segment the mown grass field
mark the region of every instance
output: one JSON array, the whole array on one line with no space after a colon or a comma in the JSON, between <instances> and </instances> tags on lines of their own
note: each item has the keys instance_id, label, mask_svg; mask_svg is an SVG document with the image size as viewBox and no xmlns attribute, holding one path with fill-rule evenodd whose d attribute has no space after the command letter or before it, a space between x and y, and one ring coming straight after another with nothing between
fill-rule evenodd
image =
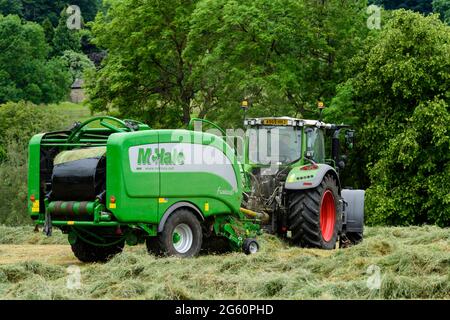
<instances>
[{"instance_id":1,"label":"mown grass field","mask_svg":"<svg viewBox=\"0 0 450 320\"><path fill-rule=\"evenodd\" d=\"M67 119L66 123L63 123L61 128L64 129L64 127L70 125L76 121L83 122L91 117L91 112L89 107L81 104L77 104L69 102L64 102L59 104L54 104L46 106L49 112L53 112L63 114Z\"/></svg>"},{"instance_id":2,"label":"mown grass field","mask_svg":"<svg viewBox=\"0 0 450 320\"><path fill-rule=\"evenodd\" d=\"M379 227L367 228L365 242L352 248L328 251L290 247L275 237L264 235L261 240L262 251L249 257L241 253L231 253L220 255L203 255L195 259L157 258L147 254L144 246L130 247L106 264L82 264L75 259L61 234L56 233L54 237L47 239L40 233L34 233L32 227L0 227L0 297L4 299L450 299L450 229L443 229L431 226L419 227ZM72 264L81 268L81 289L67 289L67 268ZM369 289L368 282L373 284L373 274L367 273L371 264L380 270L380 289Z\"/></svg>"}]
</instances>

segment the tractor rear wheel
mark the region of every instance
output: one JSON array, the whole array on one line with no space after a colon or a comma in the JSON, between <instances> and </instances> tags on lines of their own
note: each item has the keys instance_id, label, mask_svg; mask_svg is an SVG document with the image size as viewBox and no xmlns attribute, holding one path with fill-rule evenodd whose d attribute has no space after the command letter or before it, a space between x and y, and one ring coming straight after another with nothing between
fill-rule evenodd
<instances>
[{"instance_id":1,"label":"tractor rear wheel","mask_svg":"<svg viewBox=\"0 0 450 320\"><path fill-rule=\"evenodd\" d=\"M75 243L71 245L72 250L75 256L82 262L90 263L95 262L106 262L114 256L123 251L123 249L126 241L122 241L116 244L108 246L96 246L92 244L86 242L79 238L77 238Z\"/></svg>"},{"instance_id":2,"label":"tractor rear wheel","mask_svg":"<svg viewBox=\"0 0 450 320\"><path fill-rule=\"evenodd\" d=\"M192 257L198 255L202 246L202 242L203 234L200 222L192 212L186 209L179 209L171 214L164 225L163 230L158 236L158 243L161 250L165 255L184 257Z\"/></svg>"},{"instance_id":3,"label":"tractor rear wheel","mask_svg":"<svg viewBox=\"0 0 450 320\"><path fill-rule=\"evenodd\" d=\"M339 194L337 184L334 178L330 175L326 175L321 183L317 188L313 189L295 192L290 195L289 204L288 228L291 232L293 242L303 247L312 247L326 249L335 249L338 236L341 226L341 212L339 202Z\"/></svg>"}]
</instances>

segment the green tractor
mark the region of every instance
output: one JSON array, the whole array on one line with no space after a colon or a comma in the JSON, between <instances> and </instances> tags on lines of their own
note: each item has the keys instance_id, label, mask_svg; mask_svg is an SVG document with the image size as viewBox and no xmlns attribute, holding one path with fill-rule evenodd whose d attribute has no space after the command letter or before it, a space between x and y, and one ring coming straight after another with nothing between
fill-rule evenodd
<instances>
[{"instance_id":1,"label":"green tractor","mask_svg":"<svg viewBox=\"0 0 450 320\"><path fill-rule=\"evenodd\" d=\"M326 249L334 249L338 241L342 247L362 242L363 237L364 213L364 190L342 189L339 172L345 167L346 156L341 154L342 140L347 149L352 149L354 141L354 131L343 125L326 124L320 121L282 117L280 118L258 118L245 120L246 132L243 172L245 178L243 207L258 212L266 212L270 217L265 229L284 238L289 238L295 245ZM331 150L327 153L327 145ZM326 136L331 138L326 141Z\"/></svg>"},{"instance_id":2,"label":"green tractor","mask_svg":"<svg viewBox=\"0 0 450 320\"><path fill-rule=\"evenodd\" d=\"M354 132L345 125L328 124L321 121L297 119L288 117L244 119L246 131L243 137L228 135L228 144L233 145L240 159L244 194L241 211L259 217L266 232L272 233L286 239L299 246L327 249L334 249L337 243L342 247L358 244L363 238L364 212L364 190L343 189L340 180L340 171L345 168L346 155L341 155L342 140L347 150L353 148ZM198 121L211 125L225 136L225 131L214 124L201 119L192 119L190 128L194 129L194 123ZM327 154L327 149L332 149Z\"/></svg>"}]
</instances>

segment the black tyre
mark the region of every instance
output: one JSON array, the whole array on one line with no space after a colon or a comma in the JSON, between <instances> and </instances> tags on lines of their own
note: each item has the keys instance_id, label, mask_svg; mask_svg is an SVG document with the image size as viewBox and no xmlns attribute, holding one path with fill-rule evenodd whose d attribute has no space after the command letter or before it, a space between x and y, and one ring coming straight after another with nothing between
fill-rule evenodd
<instances>
[{"instance_id":1,"label":"black tyre","mask_svg":"<svg viewBox=\"0 0 450 320\"><path fill-rule=\"evenodd\" d=\"M362 242L363 240L363 233L361 232L347 232L346 235L346 237L348 241L350 246L352 245L356 245Z\"/></svg>"},{"instance_id":2,"label":"black tyre","mask_svg":"<svg viewBox=\"0 0 450 320\"><path fill-rule=\"evenodd\" d=\"M162 254L162 252L158 237L150 237L146 239L146 244L147 250L149 254L157 255L158 256Z\"/></svg>"},{"instance_id":3,"label":"black tyre","mask_svg":"<svg viewBox=\"0 0 450 320\"><path fill-rule=\"evenodd\" d=\"M201 249L203 235L201 225L196 216L190 211L186 209L180 209L171 214L169 218L168 218L160 235L158 235L158 240L162 253L169 256L190 257L197 256Z\"/></svg>"},{"instance_id":4,"label":"black tyre","mask_svg":"<svg viewBox=\"0 0 450 320\"><path fill-rule=\"evenodd\" d=\"M244 242L242 248L244 252L244 253L248 255L257 253L259 250L259 246L258 242L254 239L250 238L248 238L244 240Z\"/></svg>"},{"instance_id":5,"label":"black tyre","mask_svg":"<svg viewBox=\"0 0 450 320\"><path fill-rule=\"evenodd\" d=\"M326 175L320 185L314 189L294 192L290 195L289 206L288 227L291 232L293 242L303 247L310 247L326 249L334 249L336 244L341 227L342 214L339 202L340 198L336 181L332 176Z\"/></svg>"},{"instance_id":6,"label":"black tyre","mask_svg":"<svg viewBox=\"0 0 450 320\"><path fill-rule=\"evenodd\" d=\"M123 251L123 249L126 241L122 241L114 245L108 246L96 246L83 241L79 238L77 238L76 242L71 245L72 250L74 254L80 261L89 263L96 262L106 262L114 256Z\"/></svg>"}]
</instances>

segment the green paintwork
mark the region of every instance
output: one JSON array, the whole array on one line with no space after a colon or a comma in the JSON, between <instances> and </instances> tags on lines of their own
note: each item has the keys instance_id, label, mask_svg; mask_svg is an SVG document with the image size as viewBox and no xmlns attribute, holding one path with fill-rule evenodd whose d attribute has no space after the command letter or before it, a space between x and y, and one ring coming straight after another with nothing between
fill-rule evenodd
<instances>
[{"instance_id":1,"label":"green paintwork","mask_svg":"<svg viewBox=\"0 0 450 320\"><path fill-rule=\"evenodd\" d=\"M28 164L28 195L27 200L28 206L28 210L31 216L38 216L40 212L32 212L33 204L29 197L34 196L36 200L34 200L39 202L39 207L42 208L41 200L40 187L40 145L44 134L40 134L33 136L29 143Z\"/></svg>"},{"instance_id":2,"label":"green paintwork","mask_svg":"<svg viewBox=\"0 0 450 320\"><path fill-rule=\"evenodd\" d=\"M175 203L186 200L196 206L206 217L217 214L232 213L238 214L242 197L242 190L239 167L233 151L223 140L210 134L181 130L154 130L149 131L113 134L108 141L107 162L107 207L112 211L119 221L129 223L139 222L150 223L158 223L168 208ZM183 141L197 142L201 145L212 146L218 150L227 152L232 164L237 183L237 190L229 194L218 194L218 190L230 191L231 187L222 177L208 172L181 172L157 170L146 172L133 172L130 166L130 158L128 153L129 147L152 144L175 143L179 140L173 140L174 133L178 137L183 137ZM111 208L109 200L112 195L116 198L116 208ZM205 210L205 203L208 203L209 210ZM132 215L128 208L134 207ZM138 153L145 158L145 152ZM138 157L137 162L142 161L142 157Z\"/></svg>"},{"instance_id":3,"label":"green paintwork","mask_svg":"<svg viewBox=\"0 0 450 320\"><path fill-rule=\"evenodd\" d=\"M72 206L70 220L53 220L51 225L62 228L69 233L69 243L74 243L78 237L83 237L78 231L89 234L94 240L85 239L90 243L102 246L102 233L113 228L121 228L126 231L119 238L132 245L142 242L142 236L156 236L159 223L166 212L172 206L182 202L187 202L196 207L205 219L214 217L214 229L216 234L228 238L238 249L242 244L242 237L259 231L259 225L249 221L244 221L239 209L242 199L242 191L241 168L232 148L222 139L210 134L185 130L152 130L146 125L139 123L132 129L125 126L125 122L114 118L102 116L88 120L73 130L36 135L29 141L29 180L28 188L29 198L33 195L40 206L38 210L29 199L29 212L39 226L44 224L46 211L50 215L55 211L56 202L44 199L40 162L42 151L51 148L58 148L60 152L56 158L57 163L98 155L106 150L107 165L106 170L106 204L101 204L97 198L88 203L87 210L91 217L89 221L78 221L76 216L79 212L80 202L58 203L62 212ZM220 158L228 164L214 166L202 165L196 166L187 160L186 146L194 146L193 153L199 150L213 150L213 159ZM111 197L116 199L111 204Z\"/></svg>"},{"instance_id":4,"label":"green paintwork","mask_svg":"<svg viewBox=\"0 0 450 320\"><path fill-rule=\"evenodd\" d=\"M181 239L181 236L177 233L175 232L173 235L173 242L174 244L178 243Z\"/></svg>"}]
</instances>

